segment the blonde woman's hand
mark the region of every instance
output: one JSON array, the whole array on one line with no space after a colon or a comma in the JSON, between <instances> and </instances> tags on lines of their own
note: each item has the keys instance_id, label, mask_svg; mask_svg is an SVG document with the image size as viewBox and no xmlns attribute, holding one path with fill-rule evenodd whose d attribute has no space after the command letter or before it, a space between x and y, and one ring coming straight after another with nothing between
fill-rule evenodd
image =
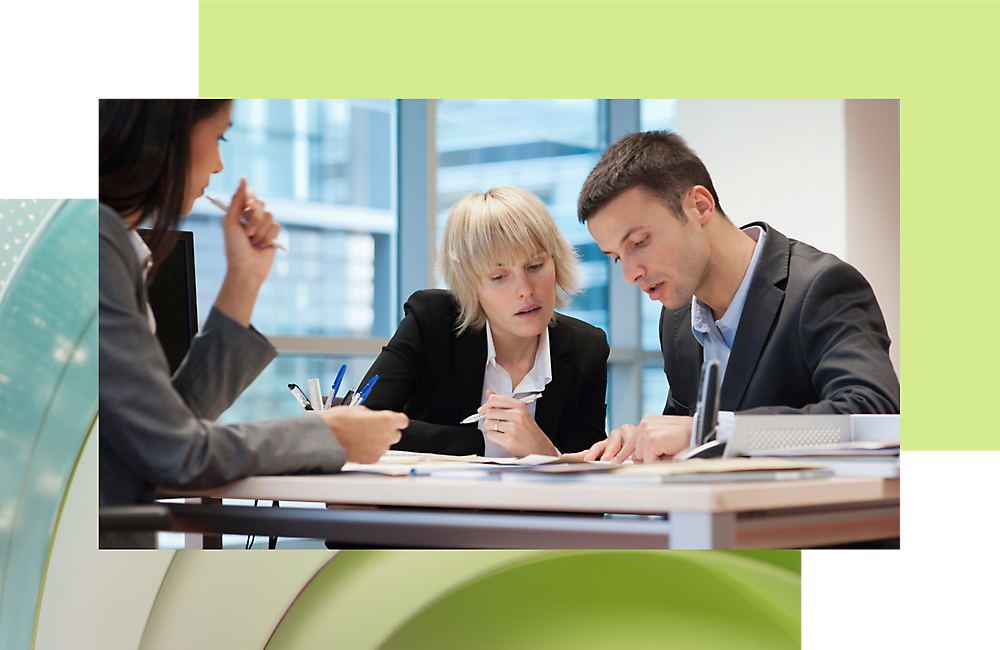
<instances>
[{"instance_id":1,"label":"blonde woman's hand","mask_svg":"<svg viewBox=\"0 0 1000 650\"><path fill-rule=\"evenodd\" d=\"M528 410L526 404L517 399L507 397L496 394L492 391L487 391L487 402L477 411L486 414L484 422L487 437L492 441L502 446L515 456L523 456L531 454L558 456L559 452L545 433L540 429Z\"/></svg>"}]
</instances>

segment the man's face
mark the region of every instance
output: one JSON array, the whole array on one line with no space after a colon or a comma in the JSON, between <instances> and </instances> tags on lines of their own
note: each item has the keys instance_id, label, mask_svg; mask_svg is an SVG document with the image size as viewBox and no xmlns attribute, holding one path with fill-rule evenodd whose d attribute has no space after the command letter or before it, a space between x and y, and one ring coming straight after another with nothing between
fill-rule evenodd
<instances>
[{"instance_id":1,"label":"man's face","mask_svg":"<svg viewBox=\"0 0 1000 650\"><path fill-rule=\"evenodd\" d=\"M709 246L691 191L682 202L686 220L678 219L664 203L642 187L633 187L621 193L593 214L587 222L588 229L604 254L621 263L625 281L630 284L636 284L653 299L660 302L669 309L677 309L690 302L706 276L710 254Z\"/></svg>"}]
</instances>

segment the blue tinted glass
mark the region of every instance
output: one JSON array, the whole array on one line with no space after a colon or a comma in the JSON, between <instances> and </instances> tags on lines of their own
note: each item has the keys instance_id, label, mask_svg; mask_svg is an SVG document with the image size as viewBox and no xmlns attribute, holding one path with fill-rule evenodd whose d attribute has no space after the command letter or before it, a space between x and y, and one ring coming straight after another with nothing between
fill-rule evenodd
<instances>
[{"instance_id":1,"label":"blue tinted glass","mask_svg":"<svg viewBox=\"0 0 1000 650\"><path fill-rule=\"evenodd\" d=\"M280 354L260 375L219 419L221 424L231 424L269 420L302 415L304 411L288 389L289 382L297 385L308 396L307 380L315 378L319 379L325 397L328 393L342 364L347 364L347 369L337 395L342 396L350 389L355 389L375 360L375 355L346 355L328 356L324 355Z\"/></svg>"},{"instance_id":2,"label":"blue tinted glass","mask_svg":"<svg viewBox=\"0 0 1000 650\"><path fill-rule=\"evenodd\" d=\"M662 414L666 403L669 387L662 364L647 365L643 368L642 391L642 414Z\"/></svg>"},{"instance_id":3,"label":"blue tinted glass","mask_svg":"<svg viewBox=\"0 0 1000 650\"><path fill-rule=\"evenodd\" d=\"M676 131L677 99L658 99L652 100L646 99L640 101L640 126L643 131L656 130ZM661 303L652 301L644 294L641 300L641 333L642 349L647 350L660 350L659 341L658 326L661 309ZM644 401L644 412L651 412L646 409ZM665 392L664 397L660 402L665 402ZM662 403L659 409L662 413Z\"/></svg>"},{"instance_id":4,"label":"blue tinted glass","mask_svg":"<svg viewBox=\"0 0 1000 650\"><path fill-rule=\"evenodd\" d=\"M268 278L261 289L252 319L260 331L271 335L355 336L388 336L393 328L395 251L398 220L395 197L396 177L396 103L391 100L235 100L232 126L219 148L226 168L214 176L205 194L215 194L228 203L242 175L283 229L278 239L288 247L289 253L278 252ZM205 319L223 281L226 265L220 221L223 212L201 197L180 228L195 232L196 267L199 317Z\"/></svg>"},{"instance_id":5,"label":"blue tinted glass","mask_svg":"<svg viewBox=\"0 0 1000 650\"><path fill-rule=\"evenodd\" d=\"M452 204L468 193L485 191L498 185L519 187L535 193L548 207L561 231L580 254L584 289L564 312L607 330L607 263L585 227L576 220L576 203L580 189L602 153L599 100L438 100L436 138L438 154L437 187L437 239L439 243Z\"/></svg>"}]
</instances>

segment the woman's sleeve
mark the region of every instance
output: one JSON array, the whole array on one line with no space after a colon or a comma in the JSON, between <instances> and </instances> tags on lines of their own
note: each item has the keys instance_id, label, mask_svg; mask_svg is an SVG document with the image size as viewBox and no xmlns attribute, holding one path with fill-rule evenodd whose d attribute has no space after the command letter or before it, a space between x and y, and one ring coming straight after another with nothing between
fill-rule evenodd
<instances>
[{"instance_id":1,"label":"woman's sleeve","mask_svg":"<svg viewBox=\"0 0 1000 650\"><path fill-rule=\"evenodd\" d=\"M364 386L376 373L380 378L364 403L371 410L416 411L407 407L412 397L418 392L431 393L423 383L435 379L427 376L428 360L434 353L432 346L432 329L443 327L451 329L452 325L436 313L430 297L422 292L415 292L404 305L405 315L392 339L386 345L359 385ZM392 447L399 450L461 455L485 453L483 438L475 427L442 425L413 419L412 414L410 424L402 433L401 441Z\"/></svg>"},{"instance_id":2,"label":"woman's sleeve","mask_svg":"<svg viewBox=\"0 0 1000 650\"><path fill-rule=\"evenodd\" d=\"M141 304L135 290L138 277L132 274L125 256L132 253L114 242L102 228L100 243L99 296L99 402L102 446L107 447L128 470L153 485L180 488L213 487L248 475L338 471L344 461L344 451L323 421L315 414L266 422L225 426L197 417L200 413L215 418L253 378L240 358L240 343L219 345L218 337L231 333L227 324L216 315L178 373L178 381L190 404L171 380L166 358L145 317L145 305Z\"/></svg>"}]
</instances>

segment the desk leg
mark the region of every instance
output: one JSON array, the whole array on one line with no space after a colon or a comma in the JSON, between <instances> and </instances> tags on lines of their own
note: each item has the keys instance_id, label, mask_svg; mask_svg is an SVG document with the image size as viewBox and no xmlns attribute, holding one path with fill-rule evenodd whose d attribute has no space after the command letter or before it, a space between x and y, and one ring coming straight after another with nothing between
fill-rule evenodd
<instances>
[{"instance_id":1,"label":"desk leg","mask_svg":"<svg viewBox=\"0 0 1000 650\"><path fill-rule=\"evenodd\" d=\"M732 513L717 514L692 512L671 512L669 516L670 526L670 534L669 545L671 549L714 549L723 548L730 549L735 547L736 535L736 515Z\"/></svg>"},{"instance_id":2,"label":"desk leg","mask_svg":"<svg viewBox=\"0 0 1000 650\"><path fill-rule=\"evenodd\" d=\"M203 549L221 549L223 548L221 535L210 535L206 534L202 536L203 538ZM203 505L222 506L222 498L210 498L206 497L201 499Z\"/></svg>"}]
</instances>

